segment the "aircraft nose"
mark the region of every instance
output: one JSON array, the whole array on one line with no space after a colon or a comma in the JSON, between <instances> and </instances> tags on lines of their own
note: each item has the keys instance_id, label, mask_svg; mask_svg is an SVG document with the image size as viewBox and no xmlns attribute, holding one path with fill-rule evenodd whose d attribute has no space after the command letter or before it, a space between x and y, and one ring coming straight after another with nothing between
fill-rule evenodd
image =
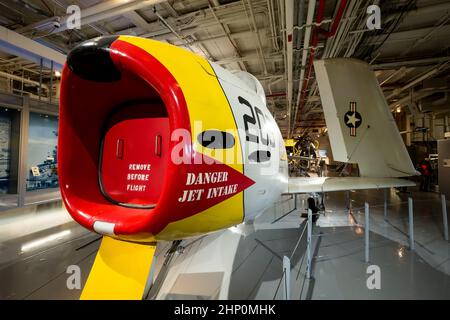
<instances>
[{"instance_id":1,"label":"aircraft nose","mask_svg":"<svg viewBox=\"0 0 450 320\"><path fill-rule=\"evenodd\" d=\"M118 36L103 36L84 42L76 47L68 54L67 61L67 65L71 71L82 79L98 82L112 82L120 80L121 76L120 70L115 65L110 54L110 47L112 43L118 39Z\"/></svg>"}]
</instances>

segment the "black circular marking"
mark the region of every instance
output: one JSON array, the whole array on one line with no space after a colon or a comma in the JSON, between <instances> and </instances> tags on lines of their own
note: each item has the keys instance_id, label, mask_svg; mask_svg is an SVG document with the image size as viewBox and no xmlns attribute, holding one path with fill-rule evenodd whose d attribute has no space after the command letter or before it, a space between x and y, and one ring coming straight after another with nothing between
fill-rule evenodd
<instances>
[{"instance_id":1,"label":"black circular marking","mask_svg":"<svg viewBox=\"0 0 450 320\"><path fill-rule=\"evenodd\" d=\"M253 162L259 162L257 163L265 162L269 161L271 157L271 152L269 151L264 151L258 150L253 152L248 156L248 159Z\"/></svg>"},{"instance_id":2,"label":"black circular marking","mask_svg":"<svg viewBox=\"0 0 450 320\"><path fill-rule=\"evenodd\" d=\"M199 134L197 138L199 143L203 146L212 149L227 149L231 148L235 145L235 141L234 137L231 133L215 130L206 130Z\"/></svg>"},{"instance_id":3,"label":"black circular marking","mask_svg":"<svg viewBox=\"0 0 450 320\"><path fill-rule=\"evenodd\" d=\"M347 127L352 128L358 128L362 123L362 117L360 113L356 111L348 111L344 116L344 122ZM349 123L349 119L354 116L356 120L354 126L353 123Z\"/></svg>"}]
</instances>

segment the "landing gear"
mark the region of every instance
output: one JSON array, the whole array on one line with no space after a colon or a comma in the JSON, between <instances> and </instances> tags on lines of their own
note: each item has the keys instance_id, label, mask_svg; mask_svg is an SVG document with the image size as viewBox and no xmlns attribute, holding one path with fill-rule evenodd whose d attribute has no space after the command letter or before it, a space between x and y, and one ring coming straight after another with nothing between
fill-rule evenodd
<instances>
[{"instance_id":1,"label":"landing gear","mask_svg":"<svg viewBox=\"0 0 450 320\"><path fill-rule=\"evenodd\" d=\"M309 197L307 200L308 205L308 209L311 210L312 214L312 221L314 224L318 220L319 214L319 209L316 204L316 199L312 197Z\"/></svg>"},{"instance_id":2,"label":"landing gear","mask_svg":"<svg viewBox=\"0 0 450 320\"><path fill-rule=\"evenodd\" d=\"M319 206L320 212L321 210L324 214L325 210L325 205L324 203L325 193L320 193L320 202Z\"/></svg>"},{"instance_id":3,"label":"landing gear","mask_svg":"<svg viewBox=\"0 0 450 320\"><path fill-rule=\"evenodd\" d=\"M169 249L165 254L164 256L167 257L170 255L174 254L175 252L182 253L183 253L184 249L185 248L180 245L182 241L183 240L174 240L176 241L172 241L171 247Z\"/></svg>"}]
</instances>

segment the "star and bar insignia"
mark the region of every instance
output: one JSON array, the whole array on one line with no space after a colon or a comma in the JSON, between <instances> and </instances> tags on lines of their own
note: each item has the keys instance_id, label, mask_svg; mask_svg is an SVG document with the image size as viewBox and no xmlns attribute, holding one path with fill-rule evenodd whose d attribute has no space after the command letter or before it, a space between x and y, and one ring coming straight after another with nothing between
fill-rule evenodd
<instances>
[{"instance_id":1,"label":"star and bar insignia","mask_svg":"<svg viewBox=\"0 0 450 320\"><path fill-rule=\"evenodd\" d=\"M362 124L362 118L361 114L357 111L357 103L355 102L350 102L350 109L344 116L344 122L346 126L350 128L350 136L356 136L357 132L357 128Z\"/></svg>"}]
</instances>

